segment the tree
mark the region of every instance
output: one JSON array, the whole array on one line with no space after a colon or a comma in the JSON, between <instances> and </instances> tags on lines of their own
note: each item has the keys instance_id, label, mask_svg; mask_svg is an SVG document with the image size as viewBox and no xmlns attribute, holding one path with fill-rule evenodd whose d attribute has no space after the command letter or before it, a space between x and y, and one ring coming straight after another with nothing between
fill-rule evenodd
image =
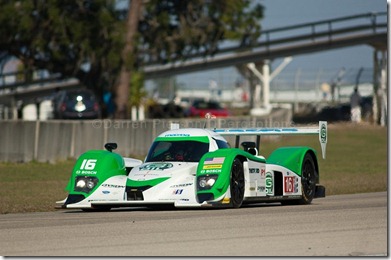
<instances>
[{"instance_id":1,"label":"tree","mask_svg":"<svg viewBox=\"0 0 391 260\"><path fill-rule=\"evenodd\" d=\"M151 62L161 63L185 59L191 55L200 55L207 56L217 54L219 44L227 40L239 41L241 46L250 46L260 36L260 20L263 15L263 7L248 0L151 0L147 1L137 0L130 1L129 15L125 18L116 8L116 0L66 0L62 1L52 0L26 0L22 1L0 0L0 50L20 59L28 71L45 68L51 72L59 72L65 77L77 77L85 86L94 89L100 97L103 90L115 86L118 109L117 118L127 118L126 104L130 101L136 104L140 102L129 96L130 91L142 97L141 83L129 84L143 78L140 74L144 65ZM133 73L136 79L131 79Z\"/></svg>"},{"instance_id":2,"label":"tree","mask_svg":"<svg viewBox=\"0 0 391 260\"><path fill-rule=\"evenodd\" d=\"M132 92L139 92L136 86L129 86L129 78L132 70L136 70L145 63L164 63L172 61L183 60L192 55L201 55L206 56L213 55L218 52L218 45L225 40L240 40L240 46L251 46L258 38L260 34L260 26L259 21L263 16L263 8L260 4L252 5L252 1L244 0L240 1L236 0L193 0L189 1L181 0L150 0L145 3L144 8L140 8L140 0L130 0L130 6L128 20L126 45L128 50L123 56L123 60L131 60L135 62L124 66L121 72L121 80L117 88L117 105L120 109L116 117L126 117L126 102L130 87ZM135 33L134 23L139 18L139 34ZM132 52L139 53L133 57Z\"/></svg>"},{"instance_id":3,"label":"tree","mask_svg":"<svg viewBox=\"0 0 391 260\"><path fill-rule=\"evenodd\" d=\"M148 63L155 62L166 62L182 60L191 55L197 55L201 54L205 56L213 55L217 53L219 44L226 40L232 40L239 41L241 46L250 46L260 37L261 27L259 21L263 16L263 7L248 0L193 0L189 1L179 0L151 0L145 5L143 17L141 17L139 29L141 35L140 46L143 61Z\"/></svg>"},{"instance_id":4,"label":"tree","mask_svg":"<svg viewBox=\"0 0 391 260\"><path fill-rule=\"evenodd\" d=\"M126 21L126 31L125 46L122 53L122 59L123 63L120 72L118 85L116 85L116 101L117 109L115 117L124 119L127 118L127 108L129 101L129 96L130 92L129 90L131 79L131 73L135 70L134 67L135 54L134 51L137 44L135 41L135 37L137 33L138 25L139 21L139 17L142 5L142 0L129 0L130 4L128 15Z\"/></svg>"},{"instance_id":5,"label":"tree","mask_svg":"<svg viewBox=\"0 0 391 260\"><path fill-rule=\"evenodd\" d=\"M102 94L102 89L114 84L121 66L121 53L117 51L123 49L125 24L119 19L115 9L114 1L95 0L87 1L74 1L38 0L12 1L0 0L0 35L0 50L19 58L23 63L25 68L30 71L37 69L44 68L52 72L59 72L65 77L77 77L84 85Z\"/></svg>"}]
</instances>

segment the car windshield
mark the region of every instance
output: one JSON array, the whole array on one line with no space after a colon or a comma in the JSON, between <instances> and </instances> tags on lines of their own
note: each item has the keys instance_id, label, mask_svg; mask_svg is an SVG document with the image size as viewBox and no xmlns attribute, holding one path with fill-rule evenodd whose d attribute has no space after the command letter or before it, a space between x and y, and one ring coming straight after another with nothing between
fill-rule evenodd
<instances>
[{"instance_id":1,"label":"car windshield","mask_svg":"<svg viewBox=\"0 0 391 260\"><path fill-rule=\"evenodd\" d=\"M79 91L81 92L68 92L66 96L66 101L81 101L85 102L94 101L94 99L93 95L89 92L85 92Z\"/></svg>"},{"instance_id":2,"label":"car windshield","mask_svg":"<svg viewBox=\"0 0 391 260\"><path fill-rule=\"evenodd\" d=\"M195 101L194 103L194 107L198 109L221 109L221 106L216 102L210 101L212 102L200 101Z\"/></svg>"},{"instance_id":3,"label":"car windshield","mask_svg":"<svg viewBox=\"0 0 391 260\"><path fill-rule=\"evenodd\" d=\"M147 157L146 162L171 161L195 162L199 162L202 156L209 151L209 144L207 143L196 141L155 141L152 146L149 152Z\"/></svg>"}]
</instances>

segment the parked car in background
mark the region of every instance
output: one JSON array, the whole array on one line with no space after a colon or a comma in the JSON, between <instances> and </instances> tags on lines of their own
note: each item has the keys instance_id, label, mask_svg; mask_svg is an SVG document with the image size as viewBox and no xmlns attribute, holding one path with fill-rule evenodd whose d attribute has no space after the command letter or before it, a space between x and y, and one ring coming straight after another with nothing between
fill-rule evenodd
<instances>
[{"instance_id":1,"label":"parked car in background","mask_svg":"<svg viewBox=\"0 0 391 260\"><path fill-rule=\"evenodd\" d=\"M193 101L191 105L187 110L185 114L189 117L205 117L207 113L213 115L211 116L220 117L226 117L230 115L229 111L227 109L222 107L217 101L212 100L206 101L208 100L202 100L198 99Z\"/></svg>"},{"instance_id":2,"label":"parked car in background","mask_svg":"<svg viewBox=\"0 0 391 260\"><path fill-rule=\"evenodd\" d=\"M62 90L57 93L56 94L53 100L53 111L55 119L96 119L101 117L101 110L98 101L96 97L92 91L87 89L79 89L75 90Z\"/></svg>"}]
</instances>

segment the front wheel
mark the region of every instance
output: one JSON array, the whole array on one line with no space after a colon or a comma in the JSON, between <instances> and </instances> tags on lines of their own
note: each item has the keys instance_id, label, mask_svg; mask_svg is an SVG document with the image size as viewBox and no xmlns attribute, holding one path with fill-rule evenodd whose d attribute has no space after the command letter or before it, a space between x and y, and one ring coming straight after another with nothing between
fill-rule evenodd
<instances>
[{"instance_id":1,"label":"front wheel","mask_svg":"<svg viewBox=\"0 0 391 260\"><path fill-rule=\"evenodd\" d=\"M232 165L231 172L230 188L231 196L231 204L233 208L239 208L242 204L244 196L244 187L245 189L244 180L244 174L242 162L237 158L236 157Z\"/></svg>"}]
</instances>

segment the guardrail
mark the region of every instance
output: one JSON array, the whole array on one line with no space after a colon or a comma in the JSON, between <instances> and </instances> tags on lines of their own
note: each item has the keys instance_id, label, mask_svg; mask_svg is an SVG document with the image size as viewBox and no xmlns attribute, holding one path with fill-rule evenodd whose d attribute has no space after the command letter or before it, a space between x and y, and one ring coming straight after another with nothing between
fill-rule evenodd
<instances>
[{"instance_id":1,"label":"guardrail","mask_svg":"<svg viewBox=\"0 0 391 260\"><path fill-rule=\"evenodd\" d=\"M279 109L274 111L267 117L218 118L213 120L197 119L153 119L141 121L119 120L87 120L83 121L65 120L35 121L5 120L0 122L0 162L28 162L33 160L41 162L54 162L71 158L76 158L86 151L93 149L103 149L104 144L108 142L114 142L118 143L118 149L115 151L124 156L136 156L141 157L146 155L152 142L157 135L169 129L171 123L179 123L181 128L210 128L273 127L277 128L284 127L290 127L292 115L290 109ZM226 138L229 142L234 143L234 139Z\"/></svg>"}]
</instances>

